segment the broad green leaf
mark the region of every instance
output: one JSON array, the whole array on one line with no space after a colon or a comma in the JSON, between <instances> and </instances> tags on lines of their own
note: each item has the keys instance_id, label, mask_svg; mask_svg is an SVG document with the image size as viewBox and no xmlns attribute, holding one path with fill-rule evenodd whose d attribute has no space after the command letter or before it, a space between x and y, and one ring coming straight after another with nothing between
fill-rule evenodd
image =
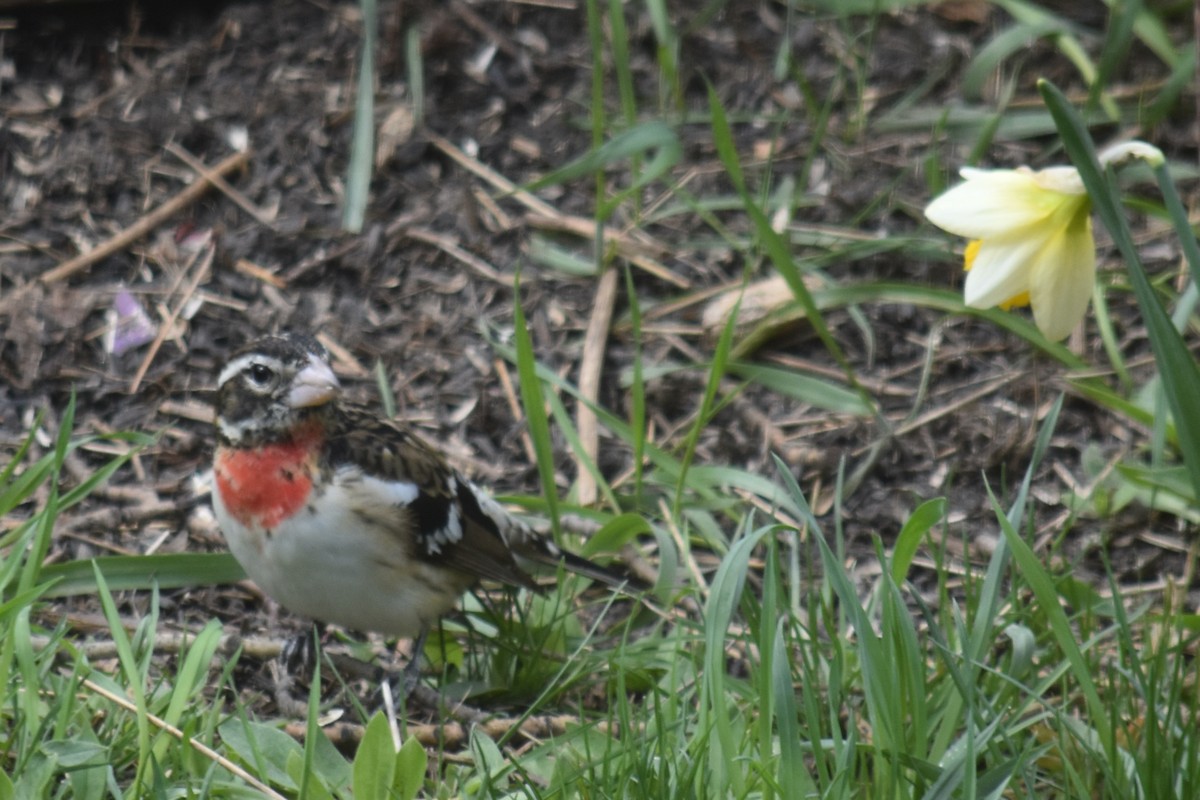
<instances>
[{"instance_id":1,"label":"broad green leaf","mask_svg":"<svg viewBox=\"0 0 1200 800\"><path fill-rule=\"evenodd\" d=\"M403 742L400 751L396 754L392 796L397 800L415 800L424 786L428 762L428 757L424 747L418 739L411 736Z\"/></svg>"},{"instance_id":2,"label":"broad green leaf","mask_svg":"<svg viewBox=\"0 0 1200 800\"><path fill-rule=\"evenodd\" d=\"M41 575L44 579L58 581L45 593L47 598L96 593L97 586L92 569L92 563L103 573L111 591L147 590L157 586L162 589L212 585L239 581L245 579L245 572L230 553L179 553L142 556L113 556L55 564L42 568Z\"/></svg>"},{"instance_id":3,"label":"broad green leaf","mask_svg":"<svg viewBox=\"0 0 1200 800\"><path fill-rule=\"evenodd\" d=\"M391 795L396 764L397 752L394 745L390 726L386 717L382 712L376 712L368 723L354 758L352 784L355 800L387 800Z\"/></svg>"}]
</instances>

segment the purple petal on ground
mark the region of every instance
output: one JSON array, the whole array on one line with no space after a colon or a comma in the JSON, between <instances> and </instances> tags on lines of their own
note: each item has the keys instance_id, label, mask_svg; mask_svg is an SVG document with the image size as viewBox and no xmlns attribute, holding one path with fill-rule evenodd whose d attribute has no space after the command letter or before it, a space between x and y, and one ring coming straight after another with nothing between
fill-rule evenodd
<instances>
[{"instance_id":1,"label":"purple petal on ground","mask_svg":"<svg viewBox=\"0 0 1200 800\"><path fill-rule=\"evenodd\" d=\"M110 354L118 355L152 341L158 330L137 299L128 290L122 289L114 296L111 334L108 340Z\"/></svg>"}]
</instances>

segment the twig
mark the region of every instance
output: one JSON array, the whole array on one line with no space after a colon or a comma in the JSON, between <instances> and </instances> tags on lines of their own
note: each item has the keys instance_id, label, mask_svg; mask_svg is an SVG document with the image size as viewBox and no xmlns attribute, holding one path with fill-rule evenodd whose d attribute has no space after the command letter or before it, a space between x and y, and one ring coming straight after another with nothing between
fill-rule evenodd
<instances>
[{"instance_id":1,"label":"twig","mask_svg":"<svg viewBox=\"0 0 1200 800\"><path fill-rule=\"evenodd\" d=\"M222 176L211 169L189 152L175 143L169 143L164 147L168 152L177 157L220 191L262 225L270 229L275 230L274 220L265 212L254 204L239 191L226 181Z\"/></svg>"},{"instance_id":2,"label":"twig","mask_svg":"<svg viewBox=\"0 0 1200 800\"><path fill-rule=\"evenodd\" d=\"M264 661L277 658L283 647L283 641L277 638L253 637L243 637L237 634L225 634L220 637L216 652L229 657L240 650L243 654ZM182 652L196 640L196 632L158 631L154 637L153 652L160 655L178 654ZM78 642L73 645L92 662L117 657L118 653L114 640L102 639ZM47 636L36 635L31 637L31 643L35 652L40 652L56 644L57 640ZM78 619L67 617L67 622L74 631L86 628ZM130 621L123 626L130 631L136 628L136 622ZM107 625L100 625L97 630L107 630Z\"/></svg>"},{"instance_id":3,"label":"twig","mask_svg":"<svg viewBox=\"0 0 1200 800\"><path fill-rule=\"evenodd\" d=\"M576 425L583 453L576 457L577 469L576 481L578 502L583 506L588 506L596 502L598 490L594 477L586 465L584 455L594 464L598 464L599 434L598 419L592 407L597 404L603 363L616 294L618 270L610 267L601 277L597 285L592 314L586 331L579 373L579 388L581 397L576 410Z\"/></svg>"},{"instance_id":4,"label":"twig","mask_svg":"<svg viewBox=\"0 0 1200 800\"><path fill-rule=\"evenodd\" d=\"M649 237L643 234L636 238L606 226L602 232L604 245L614 248L616 254L650 274L683 289L690 289L690 281L672 271L654 258L669 255L670 249L657 241L646 241ZM587 239L594 238L596 224L595 220L573 215L557 214L549 217L535 213L526 215L526 223L535 228L564 232Z\"/></svg>"},{"instance_id":5,"label":"twig","mask_svg":"<svg viewBox=\"0 0 1200 800\"><path fill-rule=\"evenodd\" d=\"M458 15L459 19L495 44L500 50L513 59L521 59L521 51L512 41L484 19L472 9L460 0L451 0L450 6L454 13Z\"/></svg>"},{"instance_id":6,"label":"twig","mask_svg":"<svg viewBox=\"0 0 1200 800\"><path fill-rule=\"evenodd\" d=\"M465 745L473 728L493 739L509 736L514 729L527 738L535 740L564 735L572 725L587 725L584 720L572 715L547 715L524 718L495 718L472 724L457 722L441 724L409 724L406 729L409 736L417 739L423 746L432 747L459 748ZM322 732L336 745L354 745L361 741L365 727L355 723L341 723L322 728ZM307 726L300 721L285 726L285 732L299 740L303 740ZM620 729L602 720L595 724L594 729L602 733L620 735Z\"/></svg>"},{"instance_id":7,"label":"twig","mask_svg":"<svg viewBox=\"0 0 1200 800\"><path fill-rule=\"evenodd\" d=\"M402 232L409 238L432 245L474 271L484 278L510 287L514 286L514 277L510 274L502 274L489 264L463 248L450 237L444 236L424 228L408 228Z\"/></svg>"},{"instance_id":8,"label":"twig","mask_svg":"<svg viewBox=\"0 0 1200 800\"><path fill-rule=\"evenodd\" d=\"M500 359L495 359L494 364L502 389L517 422L524 423L524 416L507 365ZM521 439L529 463L537 463L537 457L531 438L527 430L523 428Z\"/></svg>"},{"instance_id":9,"label":"twig","mask_svg":"<svg viewBox=\"0 0 1200 800\"><path fill-rule=\"evenodd\" d=\"M559 217L559 212L551 206L530 193L520 188L510 180L470 156L441 136L431 131L427 133L431 144L470 172L481 178L500 191L511 196L531 210L548 217Z\"/></svg>"},{"instance_id":10,"label":"twig","mask_svg":"<svg viewBox=\"0 0 1200 800\"><path fill-rule=\"evenodd\" d=\"M202 175L174 196L127 228L119 232L86 253L81 254L50 270L41 276L41 282L48 284L62 280L86 269L93 264L123 249L144 236L181 210L194 202L207 191L212 184ZM211 174L221 177L247 165L250 155L248 151L232 154L211 170Z\"/></svg>"},{"instance_id":11,"label":"twig","mask_svg":"<svg viewBox=\"0 0 1200 800\"><path fill-rule=\"evenodd\" d=\"M194 292L207 275L215 254L215 245L210 242L197 260L192 279L174 308L161 323L158 334L150 346L137 372L131 382L129 390L130 394L136 393L143 379L158 351L165 340L173 331L177 320L187 306Z\"/></svg>"},{"instance_id":12,"label":"twig","mask_svg":"<svg viewBox=\"0 0 1200 800\"><path fill-rule=\"evenodd\" d=\"M248 783L256 790L271 798L285 800L284 796L276 792L240 767L189 735L185 736L183 732L155 715L145 711L146 718L154 725L167 732L182 742L194 748L201 754ZM137 706L125 698L111 692L86 678L81 680L83 686L134 714L138 713Z\"/></svg>"},{"instance_id":13,"label":"twig","mask_svg":"<svg viewBox=\"0 0 1200 800\"><path fill-rule=\"evenodd\" d=\"M594 235L595 221L584 218L566 215L517 185L499 173L470 156L441 136L431 131L427 133L431 144L467 170L479 177L504 194L509 195L534 213L526 221L536 227L550 228L588 237ZM689 288L690 282L647 256L646 251L670 252L664 245L651 245L633 241L626 236L606 229L603 234L605 244L615 247L618 254L643 270L659 278L682 288Z\"/></svg>"},{"instance_id":14,"label":"twig","mask_svg":"<svg viewBox=\"0 0 1200 800\"><path fill-rule=\"evenodd\" d=\"M664 500L660 497L659 504L662 517L695 584L702 596L707 597L709 592L709 586L703 575L698 564L695 559L691 549L685 541L682 533L676 525ZM679 599L681 603L687 600L691 600L690 595Z\"/></svg>"}]
</instances>

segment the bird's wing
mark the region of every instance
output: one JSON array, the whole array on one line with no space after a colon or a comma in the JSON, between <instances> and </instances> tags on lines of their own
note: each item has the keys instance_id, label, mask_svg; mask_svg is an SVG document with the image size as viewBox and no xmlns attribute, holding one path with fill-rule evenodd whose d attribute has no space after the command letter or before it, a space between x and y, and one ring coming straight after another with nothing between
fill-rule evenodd
<instances>
[{"instance_id":1,"label":"bird's wing","mask_svg":"<svg viewBox=\"0 0 1200 800\"><path fill-rule=\"evenodd\" d=\"M339 420L331 427L328 451L331 468L340 469L351 466L361 469L364 475L376 479L367 484L397 508L392 524L397 536L410 537L413 556L479 578L536 589L540 588L519 565L510 546L510 534L518 531L522 540L533 533L450 467L438 452L408 428L393 421L381 419L363 409L347 405L339 410ZM405 487L401 490L388 491L388 487Z\"/></svg>"}]
</instances>

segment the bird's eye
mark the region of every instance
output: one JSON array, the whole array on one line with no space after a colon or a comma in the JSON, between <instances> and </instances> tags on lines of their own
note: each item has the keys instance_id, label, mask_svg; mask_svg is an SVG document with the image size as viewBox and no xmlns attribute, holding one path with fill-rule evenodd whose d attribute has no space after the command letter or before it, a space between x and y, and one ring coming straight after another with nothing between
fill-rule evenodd
<instances>
[{"instance_id":1,"label":"bird's eye","mask_svg":"<svg viewBox=\"0 0 1200 800\"><path fill-rule=\"evenodd\" d=\"M263 364L259 363L251 364L247 369L247 374L251 382L259 386L265 386L269 384L274 377L274 372L270 368Z\"/></svg>"}]
</instances>

